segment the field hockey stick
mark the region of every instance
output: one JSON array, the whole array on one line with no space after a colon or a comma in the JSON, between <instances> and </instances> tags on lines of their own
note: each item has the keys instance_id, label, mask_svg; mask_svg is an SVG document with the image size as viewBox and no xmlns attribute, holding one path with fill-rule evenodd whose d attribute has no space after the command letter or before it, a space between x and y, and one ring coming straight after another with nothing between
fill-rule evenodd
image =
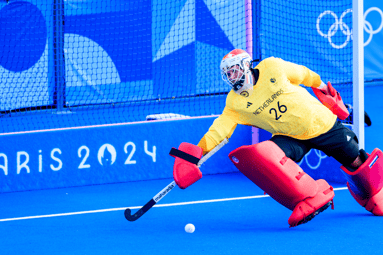
<instances>
[{"instance_id":1,"label":"field hockey stick","mask_svg":"<svg viewBox=\"0 0 383 255\"><path fill-rule=\"evenodd\" d=\"M135 213L132 216L131 211L131 209L127 208L124 212L125 218L129 221L135 221L138 219L157 203L171 191L176 185L175 181L173 181L169 184L163 189L158 193L149 201ZM220 149L226 144L228 143L228 139L226 137L223 141L201 159L198 161L197 166L200 167L203 163Z\"/></svg>"}]
</instances>

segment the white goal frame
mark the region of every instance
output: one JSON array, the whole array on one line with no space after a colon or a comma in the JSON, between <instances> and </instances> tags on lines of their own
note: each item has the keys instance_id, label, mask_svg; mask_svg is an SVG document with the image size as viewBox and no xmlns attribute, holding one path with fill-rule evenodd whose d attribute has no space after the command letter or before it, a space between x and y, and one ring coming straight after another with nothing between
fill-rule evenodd
<instances>
[{"instance_id":1,"label":"white goal frame","mask_svg":"<svg viewBox=\"0 0 383 255\"><path fill-rule=\"evenodd\" d=\"M353 18L352 16L353 30L353 130L356 134L358 138L360 150L365 148L364 115L365 110L364 109L364 40L363 36L364 16L364 7L363 0L352 0Z\"/></svg>"}]
</instances>

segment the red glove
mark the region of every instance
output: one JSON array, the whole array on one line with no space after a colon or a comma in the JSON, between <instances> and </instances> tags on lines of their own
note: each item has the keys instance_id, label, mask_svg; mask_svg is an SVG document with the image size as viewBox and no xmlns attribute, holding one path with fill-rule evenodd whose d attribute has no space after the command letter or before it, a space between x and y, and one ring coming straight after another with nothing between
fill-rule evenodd
<instances>
[{"instance_id":1,"label":"red glove","mask_svg":"<svg viewBox=\"0 0 383 255\"><path fill-rule=\"evenodd\" d=\"M327 86L324 88L320 89L316 88L312 88L314 93L321 102L336 115L337 115L339 119L344 120L349 116L349 112L344 104L340 95L332 86L330 82L328 82Z\"/></svg>"},{"instance_id":2,"label":"red glove","mask_svg":"<svg viewBox=\"0 0 383 255\"><path fill-rule=\"evenodd\" d=\"M178 149L172 148L169 154L174 157L175 157L175 161L173 169L173 173L174 179L177 185L182 189L184 189L191 185L197 181L202 178L202 174L197 165L199 160L203 154L202 148L195 145L184 142L182 142Z\"/></svg>"}]
</instances>

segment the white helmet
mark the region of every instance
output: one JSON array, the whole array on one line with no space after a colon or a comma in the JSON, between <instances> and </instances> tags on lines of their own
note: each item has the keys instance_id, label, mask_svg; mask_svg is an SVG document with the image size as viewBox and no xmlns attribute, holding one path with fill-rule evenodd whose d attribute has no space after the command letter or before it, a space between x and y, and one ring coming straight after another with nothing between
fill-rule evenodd
<instances>
[{"instance_id":1,"label":"white helmet","mask_svg":"<svg viewBox=\"0 0 383 255\"><path fill-rule=\"evenodd\" d=\"M251 94L253 87L254 83L252 74L250 69L251 69L252 60L249 54L243 50L239 49L233 50L223 57L220 66L222 77L223 80L230 85L233 90L238 94L247 97Z\"/></svg>"}]
</instances>

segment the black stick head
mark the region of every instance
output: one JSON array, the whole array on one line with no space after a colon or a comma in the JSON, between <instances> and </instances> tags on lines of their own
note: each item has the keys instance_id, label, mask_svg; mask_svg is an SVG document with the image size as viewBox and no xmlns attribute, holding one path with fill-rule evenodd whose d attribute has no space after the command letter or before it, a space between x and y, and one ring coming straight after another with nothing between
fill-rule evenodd
<instances>
[{"instance_id":1,"label":"black stick head","mask_svg":"<svg viewBox=\"0 0 383 255\"><path fill-rule=\"evenodd\" d=\"M132 222L135 221L142 216L145 212L142 208L136 212L136 213L132 215L131 212L132 211L128 208L127 208L124 213L124 215L127 220Z\"/></svg>"},{"instance_id":2,"label":"black stick head","mask_svg":"<svg viewBox=\"0 0 383 255\"><path fill-rule=\"evenodd\" d=\"M132 221L131 218L132 220L131 210L128 208L124 211L124 215L127 220Z\"/></svg>"}]
</instances>

